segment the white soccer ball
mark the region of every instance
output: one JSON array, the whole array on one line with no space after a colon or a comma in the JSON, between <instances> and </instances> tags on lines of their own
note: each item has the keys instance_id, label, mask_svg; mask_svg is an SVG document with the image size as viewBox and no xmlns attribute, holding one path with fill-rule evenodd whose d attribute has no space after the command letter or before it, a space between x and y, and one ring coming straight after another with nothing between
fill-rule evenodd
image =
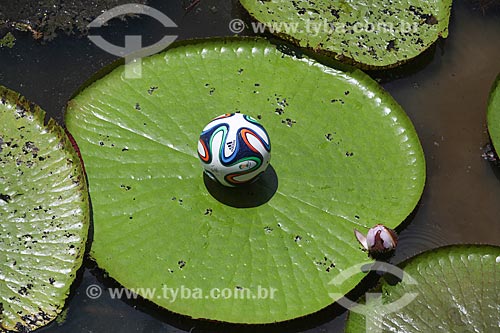
<instances>
[{"instance_id":1,"label":"white soccer ball","mask_svg":"<svg viewBox=\"0 0 500 333\"><path fill-rule=\"evenodd\" d=\"M205 172L209 177L223 185L232 187L250 182L256 179L259 175L265 171L270 162L270 156L271 146L269 137L263 126L255 119L247 115L239 113L234 113L230 114L225 114L215 118L203 129L198 142L198 154Z\"/></svg>"}]
</instances>

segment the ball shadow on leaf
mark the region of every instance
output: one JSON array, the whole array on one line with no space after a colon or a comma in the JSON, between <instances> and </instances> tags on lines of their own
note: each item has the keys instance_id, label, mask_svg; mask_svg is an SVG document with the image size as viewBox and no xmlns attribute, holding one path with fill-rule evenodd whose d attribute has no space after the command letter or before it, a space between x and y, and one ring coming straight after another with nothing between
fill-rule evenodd
<instances>
[{"instance_id":1,"label":"ball shadow on leaf","mask_svg":"<svg viewBox=\"0 0 500 333\"><path fill-rule=\"evenodd\" d=\"M236 187L227 187L212 179L205 173L203 173L204 184L209 193L218 201L226 205L237 208L248 208L257 207L266 203L273 197L277 190L278 186L278 177L272 165L269 165L265 171L254 181L250 183L240 185Z\"/></svg>"}]
</instances>

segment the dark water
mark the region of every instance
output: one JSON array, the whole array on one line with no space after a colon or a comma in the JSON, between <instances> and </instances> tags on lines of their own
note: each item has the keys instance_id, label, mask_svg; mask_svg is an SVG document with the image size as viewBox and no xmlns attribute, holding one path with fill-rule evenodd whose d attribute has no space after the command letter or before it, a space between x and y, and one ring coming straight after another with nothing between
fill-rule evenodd
<instances>
[{"instance_id":1,"label":"dark water","mask_svg":"<svg viewBox=\"0 0 500 333\"><path fill-rule=\"evenodd\" d=\"M488 93L496 75L500 72L500 11L498 6L483 11L475 1L456 1L453 9L449 37L445 42L441 42L419 62L419 70L410 67L405 75L394 72L392 80L385 77L382 84L404 108L412 120L420 137L427 159L427 185L419 206L400 235L400 242L393 261L397 263L417 253L443 245L457 243L484 243L500 245L500 172L481 159L481 148L489 141L486 126L486 110ZM113 300L107 295L94 300L85 295L88 285L97 284L103 288L114 286L112 281L103 277L101 272L95 270L89 262L77 280L66 310L66 319L62 324L54 323L39 332L187 332L256 331L279 332L342 332L345 315L332 310L285 325L252 328L219 326L212 323L194 321L162 311L147 302ZM115 58L101 50L84 37L60 37L47 44L42 44L31 39L28 34L16 32L17 41L13 49L0 48L0 83L19 92L40 105L60 122L66 101L92 74L112 62ZM101 32L110 41L123 44L123 34L143 34L144 44L155 42L166 33L179 35L179 39L232 35L228 28L229 21L234 18L247 18L239 6L233 1L200 0L200 5L187 13L183 7L189 1L158 1L149 3L168 15L180 27L166 29L153 20L133 19L126 22L114 21L109 28L103 28Z\"/></svg>"}]
</instances>

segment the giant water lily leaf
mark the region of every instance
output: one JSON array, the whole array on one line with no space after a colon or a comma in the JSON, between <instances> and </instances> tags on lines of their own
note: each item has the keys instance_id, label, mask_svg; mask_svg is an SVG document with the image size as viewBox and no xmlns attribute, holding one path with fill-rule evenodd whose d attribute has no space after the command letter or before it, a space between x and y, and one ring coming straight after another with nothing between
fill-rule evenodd
<instances>
[{"instance_id":1,"label":"giant water lily leaf","mask_svg":"<svg viewBox=\"0 0 500 333\"><path fill-rule=\"evenodd\" d=\"M367 332L366 325L371 325L368 331L377 332L497 332L500 326L500 247L488 246L471 246L461 245L447 247L430 251L412 258L402 265L405 276L403 281L394 285L382 280L381 285L373 292L381 294L381 299L373 298L366 304L364 310L368 319L355 308L349 314L345 332ZM408 305L388 311L390 304L397 304L407 296L415 297Z\"/></svg>"},{"instance_id":2,"label":"giant water lily leaf","mask_svg":"<svg viewBox=\"0 0 500 333\"><path fill-rule=\"evenodd\" d=\"M500 73L497 77L490 93L487 116L488 128L489 133L494 146L497 152L500 150Z\"/></svg>"},{"instance_id":3,"label":"giant water lily leaf","mask_svg":"<svg viewBox=\"0 0 500 333\"><path fill-rule=\"evenodd\" d=\"M0 86L0 330L31 331L51 321L61 311L76 273L82 262L89 222L89 209L87 188L80 161L63 129L52 120L45 124L45 113L16 93Z\"/></svg>"},{"instance_id":4,"label":"giant water lily leaf","mask_svg":"<svg viewBox=\"0 0 500 333\"><path fill-rule=\"evenodd\" d=\"M373 81L359 70L343 71L327 67L311 60L284 55L274 45L259 39L201 41L172 48L164 53L143 59L141 79L128 80L121 66L84 90L69 103L66 118L68 128L78 142L88 175L94 215L94 238L91 254L100 266L119 282L167 309L197 318L246 323L267 323L299 317L319 310L334 301L329 296L330 291L346 293L365 276L361 272L338 287L328 284L339 272L367 258L354 237L353 228L367 228L379 222L395 228L413 210L423 190L425 166L421 146L411 123L399 105ZM197 143L200 132L213 116L238 111L259 119L269 134L272 144L270 181L277 174L278 189L272 198L266 194L275 181L256 189L228 191L217 200L206 189L197 152ZM180 292L175 299L171 290ZM265 200L254 200L263 194Z\"/></svg>"},{"instance_id":5,"label":"giant water lily leaf","mask_svg":"<svg viewBox=\"0 0 500 333\"><path fill-rule=\"evenodd\" d=\"M392 67L416 57L432 45L440 37L447 37L452 0L414 1L371 0L367 1L339 1L319 0L313 1L301 0L295 1L271 0L267 1L255 0L239 0L242 4L261 25L255 22L251 23L254 30L259 31L267 30L299 45L316 51L333 55L338 59L349 62L354 62L362 67L371 68Z\"/></svg>"}]
</instances>

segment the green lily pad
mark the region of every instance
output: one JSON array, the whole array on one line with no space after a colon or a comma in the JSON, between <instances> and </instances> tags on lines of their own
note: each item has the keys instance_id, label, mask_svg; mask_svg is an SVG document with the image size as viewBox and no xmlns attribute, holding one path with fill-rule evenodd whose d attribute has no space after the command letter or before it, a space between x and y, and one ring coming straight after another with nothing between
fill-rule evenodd
<instances>
[{"instance_id":1,"label":"green lily pad","mask_svg":"<svg viewBox=\"0 0 500 333\"><path fill-rule=\"evenodd\" d=\"M376 1L339 1L317 0L313 2L304 0L291 1L273 0L266 1L256 0L240 0L241 3L258 22L251 22L253 30L259 32L268 31L302 47L335 56L339 60L356 64L364 68L375 68L394 67L417 56L426 50L440 37L446 38L448 34L448 27L452 1L448 0L425 1L421 0L403 1L382 0Z\"/></svg>"},{"instance_id":2,"label":"green lily pad","mask_svg":"<svg viewBox=\"0 0 500 333\"><path fill-rule=\"evenodd\" d=\"M76 273L82 262L89 223L89 208L87 187L79 158L62 128L52 119L45 125L45 112L16 93L0 85L0 330L30 331L46 324L55 318L61 311Z\"/></svg>"},{"instance_id":3,"label":"green lily pad","mask_svg":"<svg viewBox=\"0 0 500 333\"><path fill-rule=\"evenodd\" d=\"M500 299L500 247L481 245L476 246L458 245L432 250L411 259L402 265L406 277L402 282L392 285L383 279L380 285L374 292L381 293L381 299L369 301L365 306L371 332L497 332L499 327ZM347 322L346 332L367 332L365 316L357 312L350 312ZM409 304L390 313L386 311L390 303L396 302L411 294L417 295ZM380 302L386 305L381 307Z\"/></svg>"},{"instance_id":4,"label":"green lily pad","mask_svg":"<svg viewBox=\"0 0 500 333\"><path fill-rule=\"evenodd\" d=\"M94 213L94 238L91 253L101 268L126 287L172 311L193 317L240 323L268 323L296 318L319 310L334 302L328 292L347 293L365 276L361 272L338 287L328 284L339 272L367 258L354 236L353 227L366 230L378 222L394 228L409 215L420 198L425 180L425 164L421 145L410 121L399 105L370 78L357 69L343 71L325 66L312 60L286 55L264 39L217 39L176 46L163 53L143 59L141 79L126 80L123 67L119 67L81 92L68 105L65 123L79 144L87 172ZM269 134L273 146L271 164L278 181L277 193L256 205L227 205L216 200L206 188L197 154L198 137L205 125L216 115L239 111L259 120ZM250 201L263 194L242 188L225 196L245 195ZM175 300L169 290L179 291Z\"/></svg>"},{"instance_id":5,"label":"green lily pad","mask_svg":"<svg viewBox=\"0 0 500 333\"><path fill-rule=\"evenodd\" d=\"M496 79L492 87L489 99L487 116L488 128L489 133L494 147L498 153L500 150L500 73Z\"/></svg>"}]
</instances>

